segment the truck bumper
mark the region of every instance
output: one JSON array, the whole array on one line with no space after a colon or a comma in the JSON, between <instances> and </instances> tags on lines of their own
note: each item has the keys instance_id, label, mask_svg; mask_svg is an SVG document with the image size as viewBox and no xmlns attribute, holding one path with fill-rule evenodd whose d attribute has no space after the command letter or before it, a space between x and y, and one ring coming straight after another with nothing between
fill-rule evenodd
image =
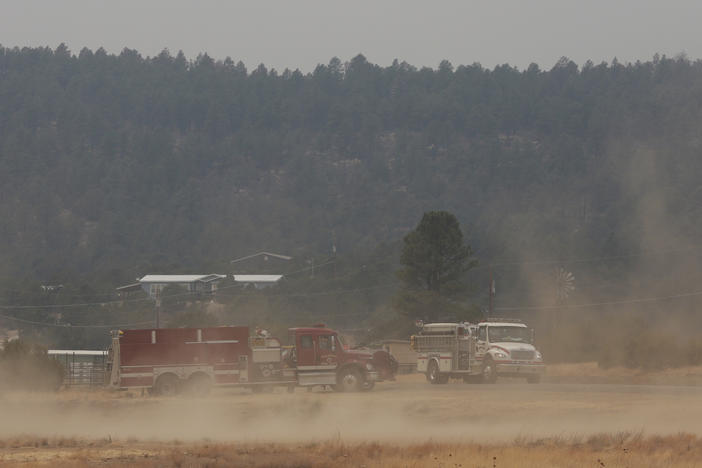
<instances>
[{"instance_id":1,"label":"truck bumper","mask_svg":"<svg viewBox=\"0 0 702 468\"><path fill-rule=\"evenodd\" d=\"M517 363L496 363L497 374L500 376L525 376L537 374L542 376L545 372L545 364Z\"/></svg>"}]
</instances>

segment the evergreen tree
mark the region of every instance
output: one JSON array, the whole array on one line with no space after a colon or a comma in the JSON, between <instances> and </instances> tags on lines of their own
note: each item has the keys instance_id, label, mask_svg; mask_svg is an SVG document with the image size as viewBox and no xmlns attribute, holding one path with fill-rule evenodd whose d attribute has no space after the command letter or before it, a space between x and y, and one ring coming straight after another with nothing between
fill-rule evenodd
<instances>
[{"instance_id":1,"label":"evergreen tree","mask_svg":"<svg viewBox=\"0 0 702 468\"><path fill-rule=\"evenodd\" d=\"M426 212L417 227L404 237L404 243L400 261L404 268L398 271L398 276L403 282L404 287L397 297L396 306L404 315L431 321L445 318L452 320L469 318L476 315L476 309L467 305L464 301L466 294L465 273L478 263L473 257L471 247L465 244L458 220L453 214L445 211Z\"/></svg>"}]
</instances>

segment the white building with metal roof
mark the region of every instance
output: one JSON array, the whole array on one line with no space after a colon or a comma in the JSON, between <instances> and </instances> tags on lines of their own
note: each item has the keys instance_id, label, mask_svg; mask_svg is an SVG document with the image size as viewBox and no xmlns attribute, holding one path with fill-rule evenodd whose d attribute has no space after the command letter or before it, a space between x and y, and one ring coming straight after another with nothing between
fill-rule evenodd
<instances>
[{"instance_id":1,"label":"white building with metal roof","mask_svg":"<svg viewBox=\"0 0 702 468\"><path fill-rule=\"evenodd\" d=\"M227 275L216 274L200 275L170 275L150 274L142 277L135 283L127 285L117 288L118 293L125 294L143 290L152 297L156 297L162 292L164 288L170 285L178 285L193 293L213 293L217 290L217 286L219 282L227 277ZM277 284L283 277L283 275L277 274L236 274L232 276L234 282L245 286L252 286L259 290Z\"/></svg>"},{"instance_id":2,"label":"white building with metal roof","mask_svg":"<svg viewBox=\"0 0 702 468\"><path fill-rule=\"evenodd\" d=\"M227 276L225 275L216 274L196 275L166 275L150 274L138 279L136 283L116 288L119 293L127 293L142 289L148 294L153 297L159 295L166 286L175 285L183 287L190 292L197 293L214 293L217 289L218 283Z\"/></svg>"},{"instance_id":3,"label":"white building with metal roof","mask_svg":"<svg viewBox=\"0 0 702 468\"><path fill-rule=\"evenodd\" d=\"M236 283L253 286L258 289L262 289L277 284L283 277L283 275L240 275L234 274L233 278Z\"/></svg>"}]
</instances>

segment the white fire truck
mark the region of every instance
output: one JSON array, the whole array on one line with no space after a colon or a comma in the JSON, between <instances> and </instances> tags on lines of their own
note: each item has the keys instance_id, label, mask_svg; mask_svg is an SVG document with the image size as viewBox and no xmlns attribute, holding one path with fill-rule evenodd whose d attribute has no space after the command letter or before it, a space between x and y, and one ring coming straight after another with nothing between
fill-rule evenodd
<instances>
[{"instance_id":1,"label":"white fire truck","mask_svg":"<svg viewBox=\"0 0 702 468\"><path fill-rule=\"evenodd\" d=\"M418 324L421 328L419 333L411 337L411 346L417 353L417 370L426 375L428 381L433 384L443 384L448 382L449 378L460 378L467 382L481 381L494 384L498 376L513 377L525 377L529 383L538 383L545 370L542 354L533 345L533 332L520 320L496 318L487 320L476 324L466 323L440 323Z\"/></svg>"}]
</instances>

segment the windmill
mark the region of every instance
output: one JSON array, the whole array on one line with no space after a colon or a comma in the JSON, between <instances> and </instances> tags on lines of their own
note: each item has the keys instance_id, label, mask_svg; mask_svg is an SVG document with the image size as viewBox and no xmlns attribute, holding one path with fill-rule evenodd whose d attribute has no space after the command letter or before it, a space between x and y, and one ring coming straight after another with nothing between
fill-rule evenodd
<instances>
[{"instance_id":1,"label":"windmill","mask_svg":"<svg viewBox=\"0 0 702 468\"><path fill-rule=\"evenodd\" d=\"M556 299L557 303L562 303L566 301L570 295L575 289L575 278L573 274L562 267L558 267L554 270L555 288Z\"/></svg>"},{"instance_id":2,"label":"windmill","mask_svg":"<svg viewBox=\"0 0 702 468\"><path fill-rule=\"evenodd\" d=\"M553 272L553 277L555 285L555 300L557 305L565 303L571 294L575 289L575 278L573 274L562 267L556 267ZM557 334L556 330L561 324L563 311L560 307L556 307L553 311L551 320L552 332L552 339L556 339Z\"/></svg>"}]
</instances>

